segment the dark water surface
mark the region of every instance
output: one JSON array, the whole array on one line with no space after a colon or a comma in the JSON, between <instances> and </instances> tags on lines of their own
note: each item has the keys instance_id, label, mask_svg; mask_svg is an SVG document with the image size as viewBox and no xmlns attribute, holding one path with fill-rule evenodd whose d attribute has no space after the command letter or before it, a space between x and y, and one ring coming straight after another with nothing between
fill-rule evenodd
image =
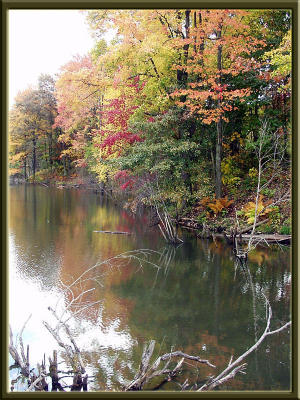
<instances>
[{"instance_id":1,"label":"dark water surface","mask_svg":"<svg viewBox=\"0 0 300 400\"><path fill-rule=\"evenodd\" d=\"M19 331L31 313L23 335L24 344L30 344L30 363L40 362L44 353L51 355L57 344L42 324L43 320L54 323L47 306L56 307L71 326L87 365L89 375L95 378L89 390L117 390L134 376L140 360L144 343L152 339L157 341L156 355L178 350L207 359L221 371L228 363L232 354L235 359L252 345L264 330L266 312L262 289L271 302L273 313L271 329L276 329L290 319L290 248L259 248L249 256L249 270L236 264L230 248L223 243L215 244L208 240L197 239L187 231L181 232L185 243L176 249L166 244L155 227L149 228L147 215L134 216L126 211L120 209L107 199L88 191L78 190L62 190L37 186L10 186L9 235L9 275L10 279L9 306L10 323L15 333ZM224 390L290 390L290 332L286 330L265 340L258 350L247 358L247 374L238 376L219 389ZM207 376L217 372L206 366L191 363L185 365L185 373L176 380L201 383ZM119 259L88 269L97 264L123 253L140 249L150 249L160 253L133 253L135 257ZM93 232L94 230L127 231L133 235L113 235ZM164 390L180 390L176 381L163 386ZM65 288L82 275L70 292ZM69 306L73 296L79 298ZM87 293L80 297L82 291Z\"/></svg>"}]
</instances>

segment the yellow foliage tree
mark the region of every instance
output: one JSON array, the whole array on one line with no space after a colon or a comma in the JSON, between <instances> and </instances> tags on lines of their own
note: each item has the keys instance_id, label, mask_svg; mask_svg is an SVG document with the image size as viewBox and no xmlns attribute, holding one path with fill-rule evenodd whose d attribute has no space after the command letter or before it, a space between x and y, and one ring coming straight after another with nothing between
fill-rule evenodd
<instances>
[{"instance_id":1,"label":"yellow foliage tree","mask_svg":"<svg viewBox=\"0 0 300 400\"><path fill-rule=\"evenodd\" d=\"M244 206L242 210L243 214L247 217L247 221L249 224L253 224L255 219L255 214L256 204L254 201L250 201ZM268 213L272 212L272 208L268 208L268 204L270 204L270 200L264 203L263 199L263 195L260 195L258 201L256 214L260 217L262 216L266 216Z\"/></svg>"}]
</instances>

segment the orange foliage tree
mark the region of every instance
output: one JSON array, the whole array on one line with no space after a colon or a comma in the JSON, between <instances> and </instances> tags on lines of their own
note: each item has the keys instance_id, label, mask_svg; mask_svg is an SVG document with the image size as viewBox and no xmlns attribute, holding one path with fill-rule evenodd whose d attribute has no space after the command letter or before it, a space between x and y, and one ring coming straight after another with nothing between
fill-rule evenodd
<instances>
[{"instance_id":1,"label":"orange foliage tree","mask_svg":"<svg viewBox=\"0 0 300 400\"><path fill-rule=\"evenodd\" d=\"M243 20L248 13L244 10L191 10L186 19L185 38L176 40L174 45L184 49L184 62L174 67L183 71L186 77L186 85L180 87L171 94L176 100L176 104L184 108L204 124L208 125L215 124L216 128L215 166L216 174L216 183L215 187L217 199L222 196L221 179L222 139L224 131L224 126L229 120L230 112L237 109L239 104L245 101L252 91L249 87L242 87L235 82L234 77L246 75L250 71L259 71L261 64L258 59L252 56L254 52L264 47L264 41L248 34L250 27Z\"/></svg>"}]
</instances>

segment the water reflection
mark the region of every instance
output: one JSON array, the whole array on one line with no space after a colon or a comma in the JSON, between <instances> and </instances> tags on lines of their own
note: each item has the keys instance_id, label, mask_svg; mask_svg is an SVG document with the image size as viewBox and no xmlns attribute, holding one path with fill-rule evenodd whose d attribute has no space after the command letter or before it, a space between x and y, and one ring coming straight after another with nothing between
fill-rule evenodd
<instances>
[{"instance_id":1,"label":"water reflection","mask_svg":"<svg viewBox=\"0 0 300 400\"><path fill-rule=\"evenodd\" d=\"M160 353L169 352L171 347L207 358L221 369L232 356L236 357L252 344L265 326L265 310L262 289L271 301L274 316L272 324L276 328L289 319L290 283L289 250L261 249L249 255L248 270L236 265L231 249L222 242L214 243L208 240L198 240L183 232L185 243L177 248L165 245L155 228L149 228L146 214L135 217L124 210L120 210L105 198L84 191L25 186L11 187L9 228L10 238L10 321L16 332L23 323L29 311L33 314L24 339L31 344L33 357L38 359L44 351L50 353L57 345L41 324L41 320L51 318L47 306L68 310L62 315L71 324L90 370L89 374L95 376L94 390L117 389L132 378L139 363L144 342L153 338L161 344ZM248 361L247 375L238 377L227 385L225 389L258 390L289 389L290 338L287 331L268 339ZM155 250L141 263L133 257L106 263L102 262L121 253L143 248ZM207 366L187 370L185 377L199 382L211 372ZM110 235L94 233L93 230L128 231L133 235ZM173 382L166 389L179 390ZM70 284L81 276L80 280L70 289Z\"/></svg>"}]
</instances>

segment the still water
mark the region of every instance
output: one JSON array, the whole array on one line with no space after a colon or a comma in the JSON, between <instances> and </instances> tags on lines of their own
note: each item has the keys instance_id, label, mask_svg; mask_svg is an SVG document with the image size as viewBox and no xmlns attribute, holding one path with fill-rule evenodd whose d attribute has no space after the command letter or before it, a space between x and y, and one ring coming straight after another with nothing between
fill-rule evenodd
<instances>
[{"instance_id":1,"label":"still water","mask_svg":"<svg viewBox=\"0 0 300 400\"><path fill-rule=\"evenodd\" d=\"M14 334L18 333L31 314L23 334L24 345L30 344L30 360L33 365L59 347L41 321L54 322L48 305L58 310L71 327L82 353L89 375L94 377L89 390L118 390L134 377L140 361L144 343L152 339L157 342L155 356L177 350L207 359L221 371L228 363L232 355L235 359L250 347L264 330L266 311L262 290L269 299L273 310L271 329L276 329L290 319L290 291L291 281L289 248L259 248L249 256L249 269L245 270L236 264L230 248L223 243L197 239L187 231L180 232L185 243L177 248L165 244L156 227L150 228L147 214L134 215L115 206L109 199L85 190L48 188L41 186L22 185L9 187L9 319ZM247 374L237 376L219 390L290 390L290 332L286 330L279 334L266 338L260 348L247 359ZM164 386L163 390L180 390L178 383L188 378L190 382L200 383L209 375L216 372L205 365L185 364L183 375ZM94 230L131 232L131 235L95 233ZM120 254L124 254L122 258L113 259ZM148 251L133 252L142 248Z\"/></svg>"}]
</instances>

